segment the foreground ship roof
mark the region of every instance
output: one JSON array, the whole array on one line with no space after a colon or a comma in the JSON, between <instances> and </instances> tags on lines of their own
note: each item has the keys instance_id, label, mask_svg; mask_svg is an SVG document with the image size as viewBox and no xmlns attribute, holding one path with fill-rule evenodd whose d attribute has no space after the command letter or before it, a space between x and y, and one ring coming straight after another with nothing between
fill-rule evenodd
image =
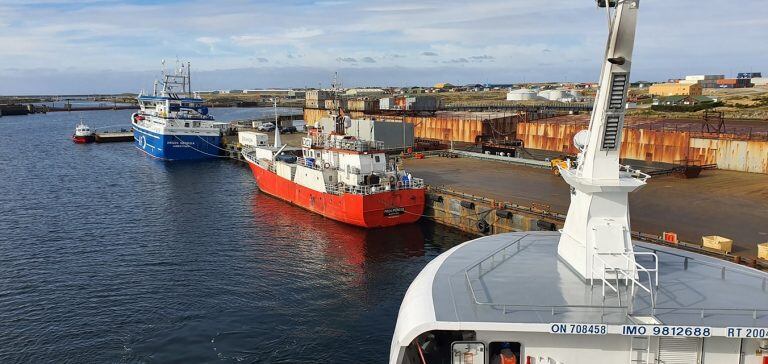
<instances>
[{"instance_id":1,"label":"foreground ship roof","mask_svg":"<svg viewBox=\"0 0 768 364\"><path fill-rule=\"evenodd\" d=\"M552 332L551 323L604 324L617 333L626 325L644 324L705 327L710 328L712 336L728 336L727 327L768 327L768 273L702 255L650 244L634 242L636 252L654 252L658 258L658 287L653 270L638 280L654 281L653 295L637 288L632 295L630 285L620 284L618 294L607 287L604 295L601 281L584 281L558 257L557 248L560 234L556 232L521 232L484 237L464 243L443 254L430 263L416 279L406 294L400 314L412 317L398 323L409 323L409 327L396 327L395 338L407 342L426 329L446 329L453 330L474 328L519 330L526 326L532 331ZM648 255L648 261L641 262L644 266L655 265L653 255Z\"/></svg>"}]
</instances>

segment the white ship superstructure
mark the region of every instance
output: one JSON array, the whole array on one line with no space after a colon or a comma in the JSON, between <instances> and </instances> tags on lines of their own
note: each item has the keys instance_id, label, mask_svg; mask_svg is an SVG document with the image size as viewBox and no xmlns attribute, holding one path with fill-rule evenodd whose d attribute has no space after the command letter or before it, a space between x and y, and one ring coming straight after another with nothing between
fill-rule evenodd
<instances>
[{"instance_id":1,"label":"white ship superstructure","mask_svg":"<svg viewBox=\"0 0 768 364\"><path fill-rule=\"evenodd\" d=\"M579 132L573 141L580 150L577 167L560 168L561 175L571 187L571 203L562 232L523 232L495 235L466 242L443 253L427 265L410 286L401 305L390 351L390 364L424 364L441 363L464 364L505 363L545 364L768 364L768 273L698 254L631 240L627 194L645 185L649 176L619 164L624 114L640 0L597 1L609 12L610 28L598 94L588 131Z\"/></svg>"}]
</instances>

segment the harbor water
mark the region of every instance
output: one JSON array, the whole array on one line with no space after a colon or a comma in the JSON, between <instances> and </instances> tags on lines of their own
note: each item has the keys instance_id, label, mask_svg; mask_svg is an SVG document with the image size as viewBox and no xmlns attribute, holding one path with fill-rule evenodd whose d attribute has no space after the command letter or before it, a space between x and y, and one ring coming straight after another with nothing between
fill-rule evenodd
<instances>
[{"instance_id":1,"label":"harbor water","mask_svg":"<svg viewBox=\"0 0 768 364\"><path fill-rule=\"evenodd\" d=\"M331 221L259 193L248 168L231 160L168 163L149 158L130 143L75 145L69 138L80 117L93 128L109 126L128 128L131 110L114 111L66 112L0 118L0 340L0 362L59 363L191 363L216 362L293 363L386 363L397 311L407 286L429 260L468 237L428 222L370 232ZM219 121L270 115L271 109L212 109Z\"/></svg>"}]
</instances>

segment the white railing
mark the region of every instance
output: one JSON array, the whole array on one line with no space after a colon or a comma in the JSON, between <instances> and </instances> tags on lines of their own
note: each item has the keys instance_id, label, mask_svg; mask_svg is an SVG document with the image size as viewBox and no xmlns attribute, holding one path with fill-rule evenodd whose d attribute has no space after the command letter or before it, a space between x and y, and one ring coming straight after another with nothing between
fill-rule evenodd
<instances>
[{"instance_id":1,"label":"white railing","mask_svg":"<svg viewBox=\"0 0 768 364\"><path fill-rule=\"evenodd\" d=\"M322 161L318 162L318 160L316 159L310 162L306 158L298 157L297 160L296 164L305 167L316 170L323 170Z\"/></svg>"},{"instance_id":2,"label":"white railing","mask_svg":"<svg viewBox=\"0 0 768 364\"><path fill-rule=\"evenodd\" d=\"M630 288L627 305L630 314L634 312L633 307L636 286L645 291L650 295L651 305L651 310L655 309L655 299L654 286L658 287L658 258L655 253L645 252L625 252L623 253L597 253L593 255L592 267L594 272L596 262L600 263L599 270L600 278L602 285L602 289L603 301L606 297L606 286L616 293L621 306L620 280L624 280L626 286ZM635 256L653 256L654 268L649 269L637 263ZM624 268L619 268L608 263L603 257L619 257L624 259L626 263ZM646 274L648 278L648 286L644 285L636 276L638 272L642 272ZM614 277L607 277L605 273L612 273ZM612 278L615 282L615 286L608 280ZM594 274L590 281L594 285Z\"/></svg>"},{"instance_id":3,"label":"white railing","mask_svg":"<svg viewBox=\"0 0 768 364\"><path fill-rule=\"evenodd\" d=\"M330 148L354 151L361 152L365 152L375 150L382 150L384 147L384 143L380 141L372 141L356 139L335 138L325 135L316 135L308 137L304 137L302 141L302 146L307 147Z\"/></svg>"},{"instance_id":4,"label":"white railing","mask_svg":"<svg viewBox=\"0 0 768 364\"><path fill-rule=\"evenodd\" d=\"M627 165L620 165L620 172L625 172L630 176L639 180L643 182L646 182L651 176L637 169L633 169L633 168Z\"/></svg>"},{"instance_id":5,"label":"white railing","mask_svg":"<svg viewBox=\"0 0 768 364\"><path fill-rule=\"evenodd\" d=\"M413 189L424 189L424 183L422 179L417 178L413 178L407 181L399 181L396 183L383 183L372 185L350 185L342 183L334 184L326 183L326 192L339 195L345 193L352 194L367 195L389 191Z\"/></svg>"}]
</instances>

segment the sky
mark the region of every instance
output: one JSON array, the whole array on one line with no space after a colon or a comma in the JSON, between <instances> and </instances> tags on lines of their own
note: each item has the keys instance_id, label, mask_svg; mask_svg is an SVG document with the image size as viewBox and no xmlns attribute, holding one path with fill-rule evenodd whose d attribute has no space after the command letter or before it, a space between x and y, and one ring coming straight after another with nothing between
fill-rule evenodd
<instances>
[{"instance_id":1,"label":"sky","mask_svg":"<svg viewBox=\"0 0 768 364\"><path fill-rule=\"evenodd\" d=\"M443 81L456 84L564 81L593 81L597 79L607 33L605 10L596 8L594 0L385 0L275 0L155 0L0 0L0 95L116 93L151 89L152 81L159 75L162 59L172 66L177 59L192 62L193 88L198 90L329 86L335 71L345 86L424 86ZM727 74L754 71L768 72L768 8L763 0L641 0L632 79L657 81L692 74Z\"/></svg>"}]
</instances>

